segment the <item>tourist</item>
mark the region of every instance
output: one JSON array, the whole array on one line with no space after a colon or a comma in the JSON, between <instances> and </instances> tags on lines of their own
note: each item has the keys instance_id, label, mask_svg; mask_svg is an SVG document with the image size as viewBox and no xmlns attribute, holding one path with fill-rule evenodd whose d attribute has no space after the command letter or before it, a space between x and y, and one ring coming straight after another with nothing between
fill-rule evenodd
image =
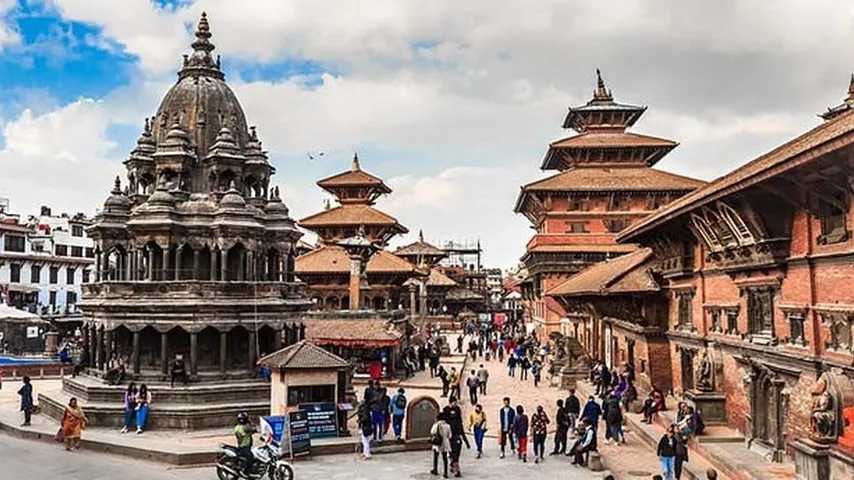
<instances>
[{"instance_id":1,"label":"tourist","mask_svg":"<svg viewBox=\"0 0 854 480\"><path fill-rule=\"evenodd\" d=\"M680 480L682 472L683 464L688 462L688 448L686 442L677 436L676 437L676 444L673 470L675 479Z\"/></svg>"},{"instance_id":2,"label":"tourist","mask_svg":"<svg viewBox=\"0 0 854 480\"><path fill-rule=\"evenodd\" d=\"M375 385L373 380L368 380L367 385L363 393L362 399L363 403L369 405L373 398L375 390Z\"/></svg>"},{"instance_id":3,"label":"tourist","mask_svg":"<svg viewBox=\"0 0 854 480\"><path fill-rule=\"evenodd\" d=\"M146 384L141 384L136 397L136 434L142 434L147 424L147 420L151 402L152 402L152 396Z\"/></svg>"},{"instance_id":4,"label":"tourist","mask_svg":"<svg viewBox=\"0 0 854 480\"><path fill-rule=\"evenodd\" d=\"M595 429L597 428L599 419L602 413L602 410L600 406L595 400L595 398L591 395L585 405L581 415L582 419L587 420L590 425Z\"/></svg>"},{"instance_id":5,"label":"tourist","mask_svg":"<svg viewBox=\"0 0 854 480\"><path fill-rule=\"evenodd\" d=\"M545 442L547 434L547 429L550 421L542 405L538 405L536 411L531 417L531 431L533 438L533 444L535 460L535 463L538 463L544 459Z\"/></svg>"},{"instance_id":6,"label":"tourist","mask_svg":"<svg viewBox=\"0 0 854 480\"><path fill-rule=\"evenodd\" d=\"M564 404L566 411L569 427L568 427L573 437L576 435L576 423L579 417L581 409L579 400L575 393L575 389L570 389L569 394L565 400Z\"/></svg>"},{"instance_id":7,"label":"tourist","mask_svg":"<svg viewBox=\"0 0 854 480\"><path fill-rule=\"evenodd\" d=\"M662 474L664 480L674 480L674 466L677 440L675 436L675 426L671 425L666 432L661 438L657 447L657 456L659 456Z\"/></svg>"},{"instance_id":8,"label":"tourist","mask_svg":"<svg viewBox=\"0 0 854 480\"><path fill-rule=\"evenodd\" d=\"M126 433L133 427L135 414L137 390L135 382L131 382L128 386L123 396L124 418L123 428L121 429L120 433Z\"/></svg>"},{"instance_id":9,"label":"tourist","mask_svg":"<svg viewBox=\"0 0 854 480\"><path fill-rule=\"evenodd\" d=\"M456 352L459 353L463 353L463 349L464 335L462 334L458 334L456 340Z\"/></svg>"},{"instance_id":10,"label":"tourist","mask_svg":"<svg viewBox=\"0 0 854 480\"><path fill-rule=\"evenodd\" d=\"M381 440L384 432L384 426L385 422L382 398L384 394L383 389L379 381L374 381L374 386L372 391L370 397L366 398L370 409L373 428L373 440Z\"/></svg>"},{"instance_id":11,"label":"tourist","mask_svg":"<svg viewBox=\"0 0 854 480\"><path fill-rule=\"evenodd\" d=\"M437 420L431 428L431 440L433 455L433 468L430 473L433 475L438 475L438 459L440 454L443 462L443 477L448 479L448 454L451 450L451 429L449 425L445 420L444 412L440 412L437 416Z\"/></svg>"},{"instance_id":12,"label":"tourist","mask_svg":"<svg viewBox=\"0 0 854 480\"><path fill-rule=\"evenodd\" d=\"M465 443L466 447L470 449L470 445L465 434L462 419L462 414L456 397L452 396L449 399L449 404L444 409L445 419L448 423L451 429L451 469L456 477L460 477L461 473L459 461L463 443Z\"/></svg>"},{"instance_id":13,"label":"tourist","mask_svg":"<svg viewBox=\"0 0 854 480\"><path fill-rule=\"evenodd\" d=\"M405 416L407 404L408 402L403 388L399 388L396 394L391 398L392 418L392 422L394 434L397 441L401 441L403 422Z\"/></svg>"},{"instance_id":14,"label":"tourist","mask_svg":"<svg viewBox=\"0 0 854 480\"><path fill-rule=\"evenodd\" d=\"M568 454L569 455L574 457L571 464L583 466L586 465L585 455L591 451L597 451L597 437L595 427L590 421L585 418L581 421L584 431L580 438L575 443Z\"/></svg>"},{"instance_id":15,"label":"tourist","mask_svg":"<svg viewBox=\"0 0 854 480\"><path fill-rule=\"evenodd\" d=\"M24 414L24 421L21 426L31 426L31 416L34 408L33 393L33 388L31 382L30 377L24 376L22 380L23 384L17 392L21 399L20 405L20 409Z\"/></svg>"},{"instance_id":16,"label":"tourist","mask_svg":"<svg viewBox=\"0 0 854 480\"><path fill-rule=\"evenodd\" d=\"M529 422L527 415L525 415L523 406L519 405L516 408L516 414L514 419L513 432L517 442L517 450L518 458L527 463L527 446Z\"/></svg>"},{"instance_id":17,"label":"tourist","mask_svg":"<svg viewBox=\"0 0 854 480\"><path fill-rule=\"evenodd\" d=\"M567 445L567 438L569 426L569 420L563 400L560 399L556 401L557 406L557 410L555 415L555 419L557 427L555 432L554 441L554 447L550 455L563 454L565 453Z\"/></svg>"},{"instance_id":18,"label":"tourist","mask_svg":"<svg viewBox=\"0 0 854 480\"><path fill-rule=\"evenodd\" d=\"M370 441L374 434L374 426L370 409L364 401L359 407L358 414L359 429L361 437L362 447L362 455L364 460L369 460L371 457Z\"/></svg>"},{"instance_id":19,"label":"tourist","mask_svg":"<svg viewBox=\"0 0 854 480\"><path fill-rule=\"evenodd\" d=\"M684 402L680 402L679 407L679 411L677 415L677 422L676 427L679 437L686 440L694 435L696 427L695 418L693 407Z\"/></svg>"},{"instance_id":20,"label":"tourist","mask_svg":"<svg viewBox=\"0 0 854 480\"><path fill-rule=\"evenodd\" d=\"M170 387L174 388L175 380L180 380L182 384L186 386L188 382L188 377L185 363L182 355L176 355L170 369Z\"/></svg>"},{"instance_id":21,"label":"tourist","mask_svg":"<svg viewBox=\"0 0 854 480\"><path fill-rule=\"evenodd\" d=\"M503 405L499 412L500 429L499 442L501 452L500 454L500 458L504 458L506 445L509 441L511 448L511 452L515 452L515 445L513 433L513 428L515 417L515 411L510 404L510 397L504 397L503 401Z\"/></svg>"},{"instance_id":22,"label":"tourist","mask_svg":"<svg viewBox=\"0 0 854 480\"><path fill-rule=\"evenodd\" d=\"M468 352L471 357L472 361L476 361L478 357L478 343L474 337L473 335L470 341L469 340L468 348Z\"/></svg>"},{"instance_id":23,"label":"tourist","mask_svg":"<svg viewBox=\"0 0 854 480\"><path fill-rule=\"evenodd\" d=\"M528 380L528 372L531 367L531 363L527 355L528 354L523 353L521 357L520 364L521 373L520 374L520 380Z\"/></svg>"},{"instance_id":24,"label":"tourist","mask_svg":"<svg viewBox=\"0 0 854 480\"><path fill-rule=\"evenodd\" d=\"M609 445L612 438L617 445L624 442L622 427L623 416L620 402L617 396L613 395L604 403L604 416L606 427L605 443Z\"/></svg>"},{"instance_id":25,"label":"tourist","mask_svg":"<svg viewBox=\"0 0 854 480\"><path fill-rule=\"evenodd\" d=\"M653 415L660 411L664 410L664 395L659 389L653 386L644 402L642 409L643 418L642 422L650 424L652 421Z\"/></svg>"},{"instance_id":26,"label":"tourist","mask_svg":"<svg viewBox=\"0 0 854 480\"><path fill-rule=\"evenodd\" d=\"M515 377L515 372L517 364L517 360L515 356L516 355L510 354L508 357L507 363L508 369L508 375L511 377Z\"/></svg>"},{"instance_id":27,"label":"tourist","mask_svg":"<svg viewBox=\"0 0 854 480\"><path fill-rule=\"evenodd\" d=\"M457 371L455 367L451 367L449 376L450 392L451 397L460 398L461 394L460 389L460 375Z\"/></svg>"},{"instance_id":28,"label":"tourist","mask_svg":"<svg viewBox=\"0 0 854 480\"><path fill-rule=\"evenodd\" d=\"M438 352L434 350L431 350L429 357L430 377L433 378L438 374L439 363L440 357Z\"/></svg>"},{"instance_id":29,"label":"tourist","mask_svg":"<svg viewBox=\"0 0 854 480\"><path fill-rule=\"evenodd\" d=\"M542 363L539 359L535 359L531 367L531 371L533 378L534 387L538 387L541 377L542 367Z\"/></svg>"},{"instance_id":30,"label":"tourist","mask_svg":"<svg viewBox=\"0 0 854 480\"><path fill-rule=\"evenodd\" d=\"M469 416L469 429L471 429L473 433L477 452L476 458L481 458L483 454L483 442L485 433L487 429L486 424L486 415L481 404L477 404Z\"/></svg>"},{"instance_id":31,"label":"tourist","mask_svg":"<svg viewBox=\"0 0 854 480\"><path fill-rule=\"evenodd\" d=\"M470 374L466 381L467 388L468 387L471 405L477 404L478 400L478 394L479 386L480 382L477 374L475 370L471 370Z\"/></svg>"},{"instance_id":32,"label":"tourist","mask_svg":"<svg viewBox=\"0 0 854 480\"><path fill-rule=\"evenodd\" d=\"M612 379L610 370L604 365L601 365L599 379L599 383L596 394L599 396L603 396L607 394L607 393L610 388Z\"/></svg>"},{"instance_id":33,"label":"tourist","mask_svg":"<svg viewBox=\"0 0 854 480\"><path fill-rule=\"evenodd\" d=\"M450 380L448 372L444 368L443 366L439 365L437 371L437 375L440 379L442 384L442 393L441 397L444 398L448 396L449 390Z\"/></svg>"},{"instance_id":34,"label":"tourist","mask_svg":"<svg viewBox=\"0 0 854 480\"><path fill-rule=\"evenodd\" d=\"M483 364L480 364L480 367L477 372L479 383L480 394L486 395L487 391L487 384L489 377L489 371L485 368Z\"/></svg>"},{"instance_id":35,"label":"tourist","mask_svg":"<svg viewBox=\"0 0 854 480\"><path fill-rule=\"evenodd\" d=\"M389 429L391 424L391 415L392 411L391 404L391 400L387 393L387 388L382 388L382 396L380 397L382 416L382 431L380 440L387 435Z\"/></svg>"},{"instance_id":36,"label":"tourist","mask_svg":"<svg viewBox=\"0 0 854 480\"><path fill-rule=\"evenodd\" d=\"M502 363L504 362L505 350L504 340L503 335L498 341L496 347L497 353L497 357L498 361Z\"/></svg>"},{"instance_id":37,"label":"tourist","mask_svg":"<svg viewBox=\"0 0 854 480\"><path fill-rule=\"evenodd\" d=\"M88 421L82 410L79 406L76 398L72 397L65 409L60 423L61 425L63 439L67 452L73 449L79 449L82 430L84 429Z\"/></svg>"}]
</instances>

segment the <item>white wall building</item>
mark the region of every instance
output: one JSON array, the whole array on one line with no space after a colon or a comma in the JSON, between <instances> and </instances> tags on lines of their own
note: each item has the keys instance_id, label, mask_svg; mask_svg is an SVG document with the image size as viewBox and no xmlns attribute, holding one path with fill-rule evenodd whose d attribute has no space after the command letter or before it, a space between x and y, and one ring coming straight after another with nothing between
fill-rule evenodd
<instances>
[{"instance_id":1,"label":"white wall building","mask_svg":"<svg viewBox=\"0 0 854 480\"><path fill-rule=\"evenodd\" d=\"M65 215L53 216L49 208L43 206L39 216L30 216L24 222L19 215L10 214L6 205L0 212L0 299L8 304L43 316L56 317L78 314L77 304L82 292L81 285L90 281L94 260L93 241L86 236L85 229L91 222L80 213L72 217Z\"/></svg>"}]
</instances>

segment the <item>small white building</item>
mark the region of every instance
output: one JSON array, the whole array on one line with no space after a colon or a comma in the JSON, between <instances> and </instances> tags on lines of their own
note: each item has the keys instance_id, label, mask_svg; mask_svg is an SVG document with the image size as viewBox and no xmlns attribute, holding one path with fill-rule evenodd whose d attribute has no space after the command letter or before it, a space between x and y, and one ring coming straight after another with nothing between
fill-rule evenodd
<instances>
[{"instance_id":1,"label":"small white building","mask_svg":"<svg viewBox=\"0 0 854 480\"><path fill-rule=\"evenodd\" d=\"M91 221L81 214L70 216L64 214L55 216L48 207L42 207L40 214L31 216L24 220L18 215L9 213L7 203L0 211L0 300L9 305L35 313L43 317L53 318L78 315L79 311L76 305L82 294L81 285L90 281L94 260L94 244L87 236L85 230Z\"/></svg>"}]
</instances>

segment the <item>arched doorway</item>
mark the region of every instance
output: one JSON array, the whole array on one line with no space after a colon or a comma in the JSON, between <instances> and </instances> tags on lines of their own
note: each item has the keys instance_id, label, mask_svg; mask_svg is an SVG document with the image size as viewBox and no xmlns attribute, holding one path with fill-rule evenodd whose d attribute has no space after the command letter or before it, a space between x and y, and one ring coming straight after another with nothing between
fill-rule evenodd
<instances>
[{"instance_id":1,"label":"arched doorway","mask_svg":"<svg viewBox=\"0 0 854 480\"><path fill-rule=\"evenodd\" d=\"M219 364L219 350L220 334L215 328L208 326L198 333L197 346L197 370L213 370L218 368Z\"/></svg>"},{"instance_id":2,"label":"arched doorway","mask_svg":"<svg viewBox=\"0 0 854 480\"><path fill-rule=\"evenodd\" d=\"M238 325L228 332L228 362L229 368L245 369L248 364L249 346L249 335L247 330L242 326Z\"/></svg>"}]
</instances>

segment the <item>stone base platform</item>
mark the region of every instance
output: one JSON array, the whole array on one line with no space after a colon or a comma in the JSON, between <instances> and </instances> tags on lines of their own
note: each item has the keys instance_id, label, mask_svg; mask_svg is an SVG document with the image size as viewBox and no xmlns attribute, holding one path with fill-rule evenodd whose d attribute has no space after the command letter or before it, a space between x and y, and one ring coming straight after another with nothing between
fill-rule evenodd
<instances>
[{"instance_id":1,"label":"stone base platform","mask_svg":"<svg viewBox=\"0 0 854 480\"><path fill-rule=\"evenodd\" d=\"M260 380L246 380L194 384L172 387L167 384L149 384L152 400L147 429L173 429L194 430L233 426L237 414L244 411L253 416L268 415L270 408L270 385ZM124 414L122 398L126 386L115 386L107 385L92 377L80 376L74 378L64 377L61 390L42 391L38 396L43 413L55 419L60 419L70 398L76 397L86 412L91 426L120 428L123 423Z\"/></svg>"}]
</instances>

